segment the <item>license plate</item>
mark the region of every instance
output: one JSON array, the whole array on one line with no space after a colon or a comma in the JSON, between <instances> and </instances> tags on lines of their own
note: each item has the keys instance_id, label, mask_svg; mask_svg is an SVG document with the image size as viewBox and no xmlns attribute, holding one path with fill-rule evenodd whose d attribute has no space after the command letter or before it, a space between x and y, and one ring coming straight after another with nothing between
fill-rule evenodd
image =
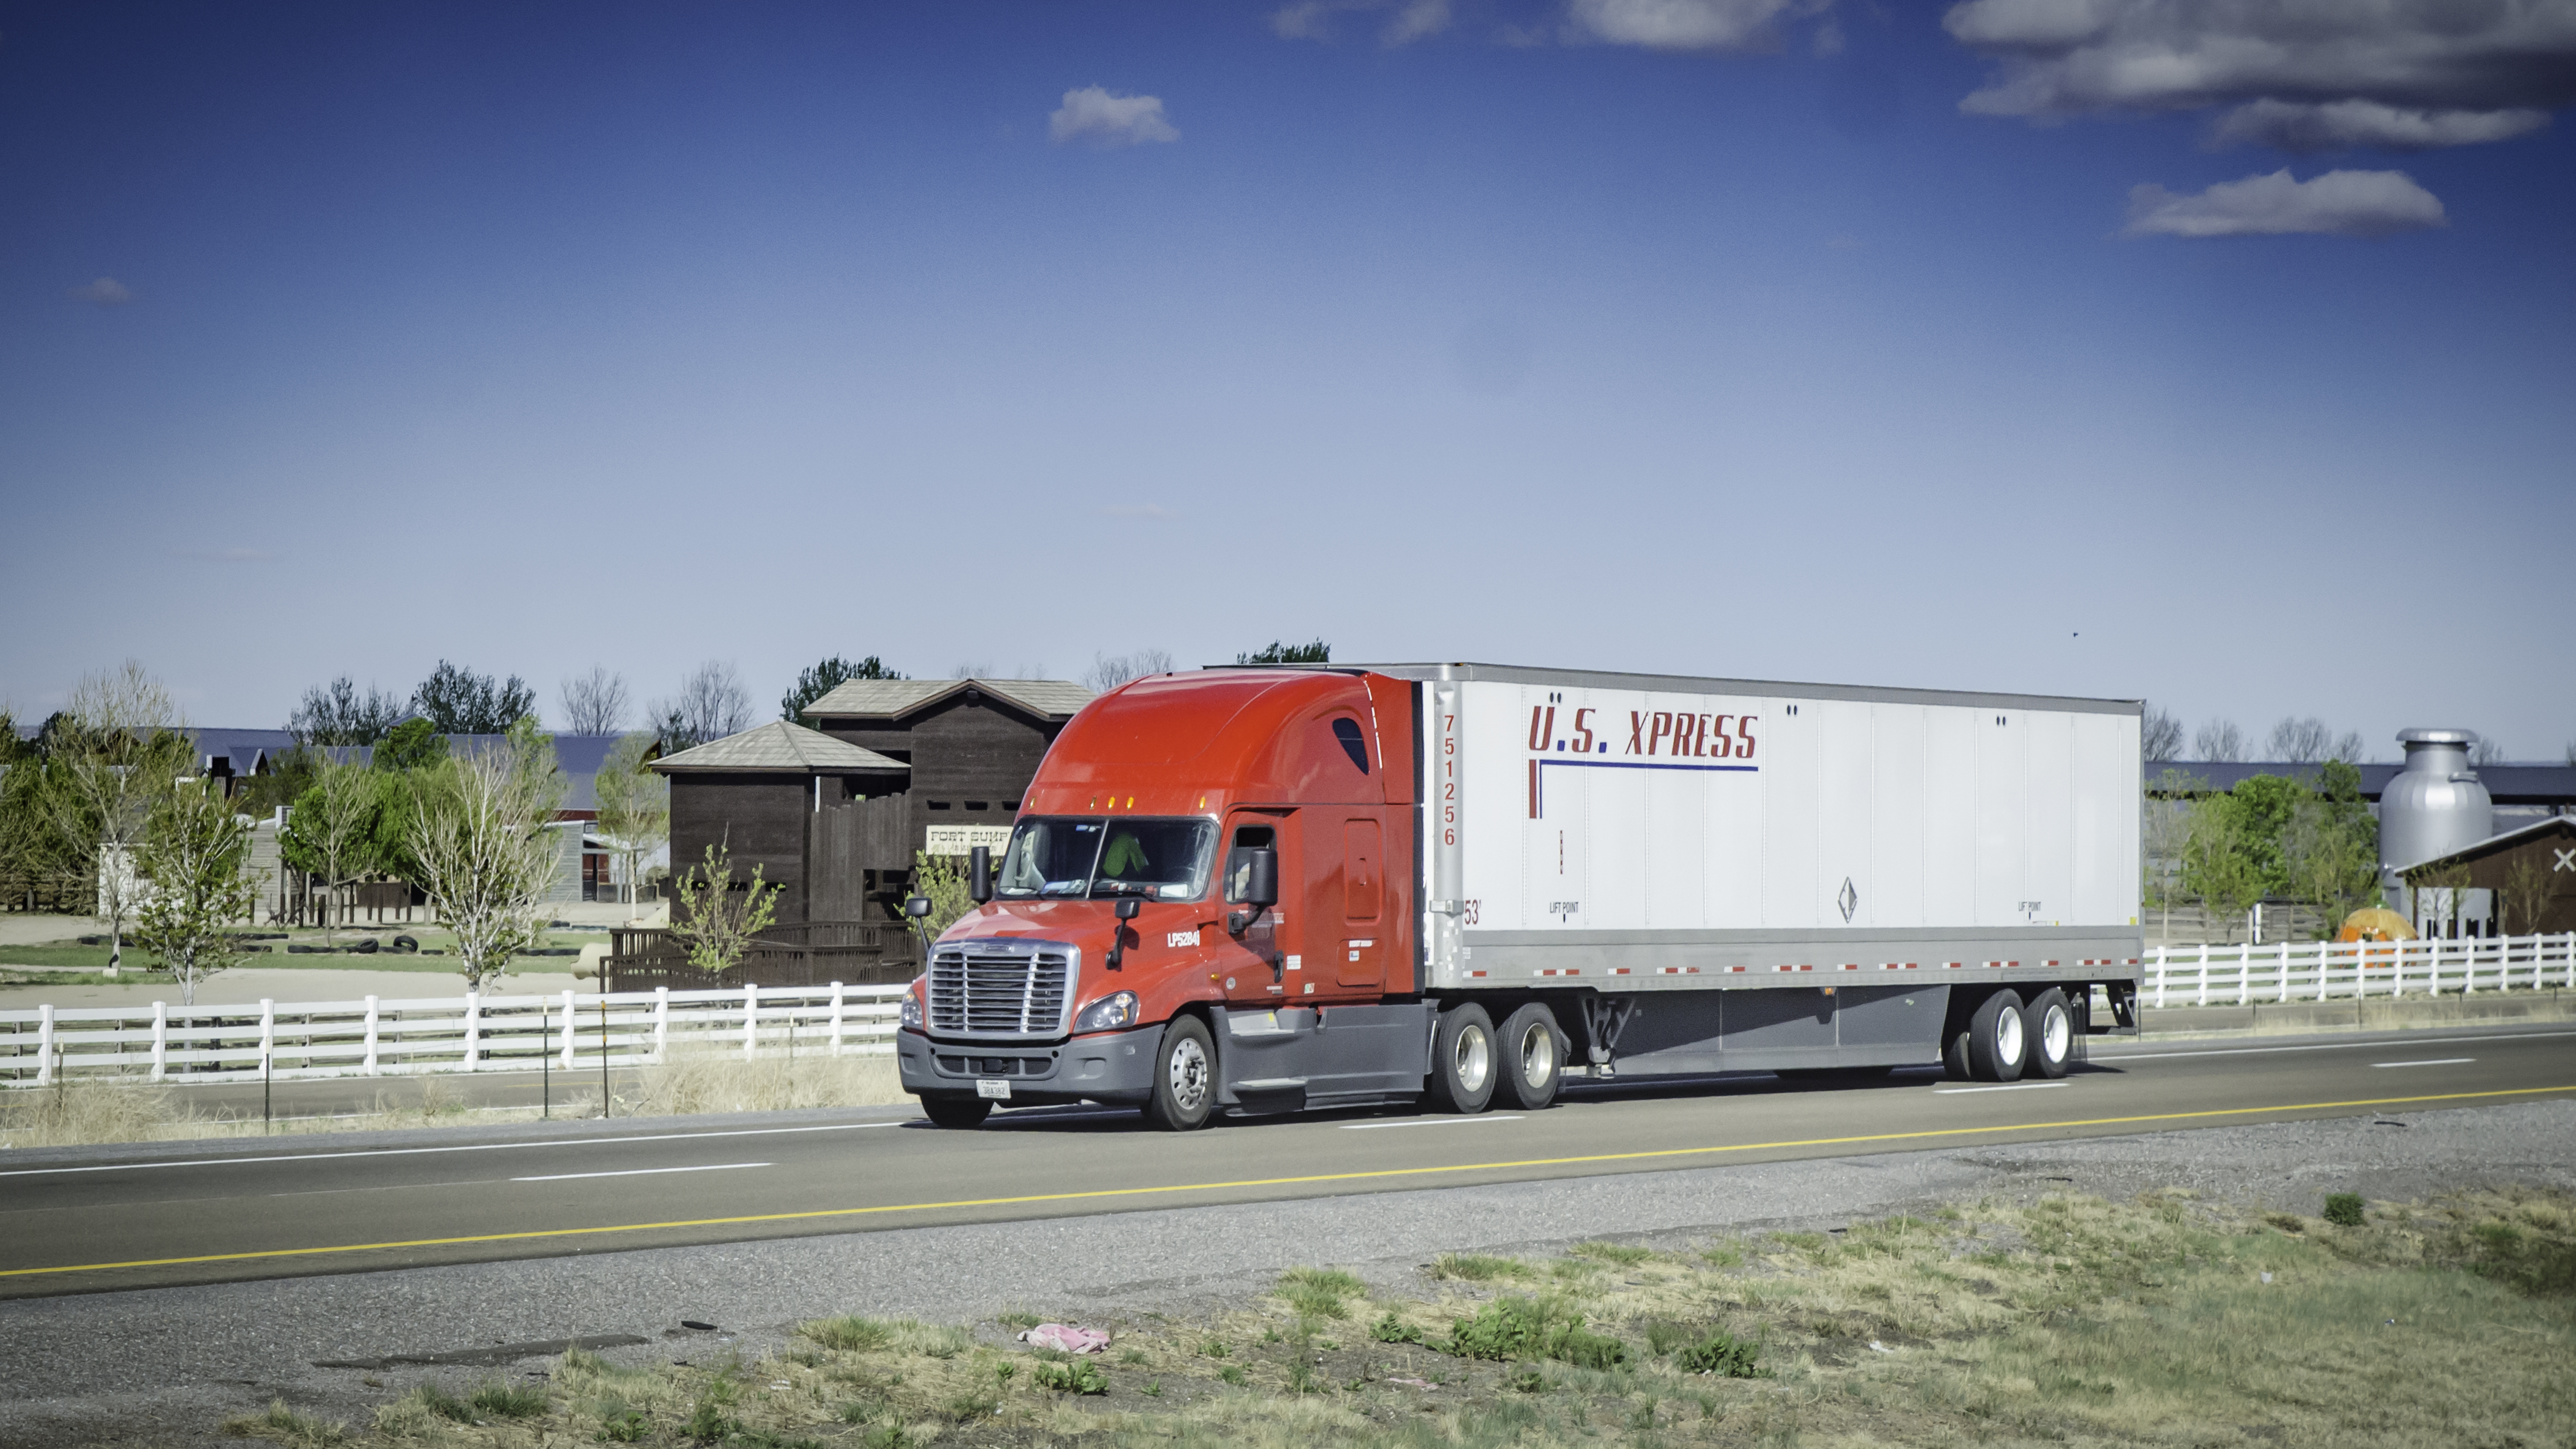
<instances>
[{"instance_id":1,"label":"license plate","mask_svg":"<svg viewBox=\"0 0 2576 1449\"><path fill-rule=\"evenodd\" d=\"M1010 1081L998 1079L979 1079L977 1083L977 1093L980 1098L994 1100L1009 1100L1012 1094Z\"/></svg>"}]
</instances>

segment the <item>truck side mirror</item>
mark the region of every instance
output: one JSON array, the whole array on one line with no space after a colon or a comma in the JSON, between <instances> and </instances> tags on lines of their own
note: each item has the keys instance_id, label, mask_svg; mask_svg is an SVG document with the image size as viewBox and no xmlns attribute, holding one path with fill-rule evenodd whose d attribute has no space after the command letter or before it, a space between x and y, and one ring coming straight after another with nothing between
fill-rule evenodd
<instances>
[{"instance_id":1,"label":"truck side mirror","mask_svg":"<svg viewBox=\"0 0 2576 1449\"><path fill-rule=\"evenodd\" d=\"M1125 939L1125 923L1138 916L1142 903L1141 899L1134 897L1122 897L1115 901L1113 909L1117 924L1113 926L1113 940L1103 962L1106 969L1114 971L1122 968Z\"/></svg>"},{"instance_id":2,"label":"truck side mirror","mask_svg":"<svg viewBox=\"0 0 2576 1449\"><path fill-rule=\"evenodd\" d=\"M1121 898L1116 901L1113 908L1115 916L1122 922L1134 919L1139 914L1142 903L1140 898L1130 896Z\"/></svg>"},{"instance_id":3,"label":"truck side mirror","mask_svg":"<svg viewBox=\"0 0 2576 1449\"><path fill-rule=\"evenodd\" d=\"M969 886L971 899L978 905L990 902L994 895L990 849L977 845L970 850Z\"/></svg>"},{"instance_id":4,"label":"truck side mirror","mask_svg":"<svg viewBox=\"0 0 2576 1449\"><path fill-rule=\"evenodd\" d=\"M926 918L932 913L933 905L927 896L915 895L906 900L904 909L907 916L916 921Z\"/></svg>"},{"instance_id":5,"label":"truck side mirror","mask_svg":"<svg viewBox=\"0 0 2576 1449\"><path fill-rule=\"evenodd\" d=\"M1238 852L1237 869L1229 897L1233 902L1247 905L1252 909L1228 913L1227 923L1230 934L1239 937L1257 920L1264 910L1276 904L1278 897L1278 856L1275 848L1248 848Z\"/></svg>"}]
</instances>

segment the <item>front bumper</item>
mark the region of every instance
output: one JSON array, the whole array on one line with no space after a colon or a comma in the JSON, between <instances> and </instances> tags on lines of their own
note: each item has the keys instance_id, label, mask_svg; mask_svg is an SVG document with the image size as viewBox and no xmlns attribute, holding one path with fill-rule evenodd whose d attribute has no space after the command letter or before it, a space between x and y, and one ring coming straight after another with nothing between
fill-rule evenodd
<instances>
[{"instance_id":1,"label":"front bumper","mask_svg":"<svg viewBox=\"0 0 2576 1449\"><path fill-rule=\"evenodd\" d=\"M1125 1031L1081 1036L1057 1046L1022 1046L936 1041L917 1031L898 1031L896 1045L901 1084L909 1093L974 1096L981 1080L1007 1080L1011 1085L1010 1105L1056 1105L1083 1101L1142 1106L1151 1096L1154 1064L1163 1026L1156 1024Z\"/></svg>"}]
</instances>

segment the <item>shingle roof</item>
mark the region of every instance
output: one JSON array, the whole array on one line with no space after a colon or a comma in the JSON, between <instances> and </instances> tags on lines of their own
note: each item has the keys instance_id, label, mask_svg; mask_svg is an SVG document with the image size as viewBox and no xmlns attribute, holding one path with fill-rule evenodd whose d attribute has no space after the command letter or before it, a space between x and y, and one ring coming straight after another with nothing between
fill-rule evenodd
<instances>
[{"instance_id":1,"label":"shingle roof","mask_svg":"<svg viewBox=\"0 0 2576 1449\"><path fill-rule=\"evenodd\" d=\"M655 760L650 767L659 772L716 771L835 774L856 771L902 771L909 768L904 763L783 720L776 721Z\"/></svg>"},{"instance_id":2,"label":"shingle roof","mask_svg":"<svg viewBox=\"0 0 2576 1449\"><path fill-rule=\"evenodd\" d=\"M964 679L960 680L850 680L838 686L804 709L807 716L818 718L890 717L908 714L966 688L975 687L1009 701L1034 714L1050 718L1070 718L1094 697L1091 690L1068 680Z\"/></svg>"}]
</instances>

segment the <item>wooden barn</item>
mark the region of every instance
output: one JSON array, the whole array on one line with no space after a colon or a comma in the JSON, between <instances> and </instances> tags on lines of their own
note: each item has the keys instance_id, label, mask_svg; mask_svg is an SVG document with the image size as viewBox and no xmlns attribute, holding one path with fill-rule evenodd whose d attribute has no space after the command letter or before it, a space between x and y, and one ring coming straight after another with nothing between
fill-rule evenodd
<instances>
[{"instance_id":1,"label":"wooden barn","mask_svg":"<svg viewBox=\"0 0 2576 1449\"><path fill-rule=\"evenodd\" d=\"M854 818L858 805L873 797L900 798L910 770L903 762L781 719L662 758L650 767L671 779L670 845L674 878L701 864L711 844L727 849L735 881L745 881L757 866L765 883L780 886L776 919L781 925L860 921L863 909L852 851L839 825Z\"/></svg>"},{"instance_id":2,"label":"wooden barn","mask_svg":"<svg viewBox=\"0 0 2576 1449\"><path fill-rule=\"evenodd\" d=\"M2576 816L2559 815L2494 836L2446 856L2408 868L2403 874L2418 892L2446 887L2461 889L2467 913L2482 916L2490 933L2516 935L2576 932Z\"/></svg>"}]
</instances>

